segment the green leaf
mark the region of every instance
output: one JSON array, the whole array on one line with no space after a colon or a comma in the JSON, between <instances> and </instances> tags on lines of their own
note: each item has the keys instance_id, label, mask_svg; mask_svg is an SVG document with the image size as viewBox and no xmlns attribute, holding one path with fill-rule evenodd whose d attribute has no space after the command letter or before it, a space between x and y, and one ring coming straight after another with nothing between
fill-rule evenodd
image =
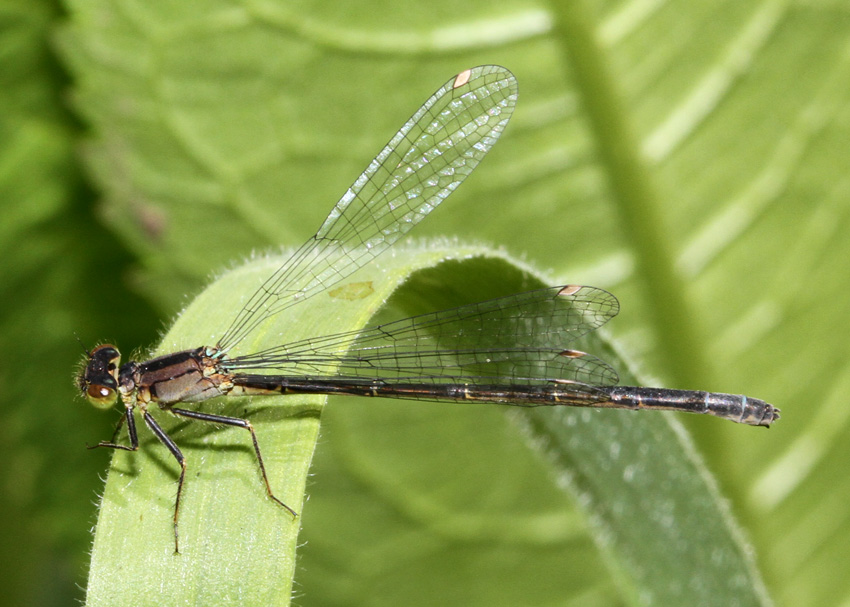
<instances>
[{"instance_id":1,"label":"green leaf","mask_svg":"<svg viewBox=\"0 0 850 607\"><path fill-rule=\"evenodd\" d=\"M703 604L759 604L762 590L734 525L688 441L662 416L585 411L535 410L505 416L496 406L392 402L347 398L333 403L327 450L312 469L316 479L306 506L301 501L318 431L319 398L279 397L201 404L200 409L250 419L257 431L276 494L303 515L305 547L297 580L311 602L396 602L406 596L409 604L437 579L462 569L477 579L482 591L444 585L423 595L424 602L552 601L566 593L611 600L603 564L583 534L584 519L552 480L583 498L599 538L606 538L606 557L626 592L642 602L670 603L686 594ZM265 497L247 435L237 429L215 430L158 415L190 462L180 518L181 555L172 555L171 517L177 466L148 433L139 452L116 454L102 503L93 552L88 594L89 605L138 605L156 589L158 598L174 604L286 604L291 594L299 523ZM540 283L516 265L478 249L398 248L397 252L368 266L341 286L279 316L240 348L253 351L287 341L361 328L410 272L412 280L390 300L395 313L428 305L428 285L438 284L444 305ZM222 276L184 311L164 340L158 353L175 351L206 342L221 333L244 300L285 257L260 260ZM543 452L549 465L526 449L517 425ZM388 594L370 590L377 581L394 589ZM133 554L135 566L128 572L122 555ZM579 566L597 560L593 575ZM598 337L587 343L597 351L604 348Z\"/></svg>"},{"instance_id":2,"label":"green leaf","mask_svg":"<svg viewBox=\"0 0 850 607\"><path fill-rule=\"evenodd\" d=\"M286 604L291 596L299 521L266 497L248 434L240 429L216 429L152 410L167 434L171 434L186 457L188 466L179 522L181 553L173 555L172 514L179 467L143 424L139 427L141 447L137 452L116 451L103 498L95 538L87 598L88 605L137 605L146 603L155 589L157 599L172 604ZM276 496L301 513L306 480L318 432L322 398L308 396L284 399L227 399L201 405L200 410L250 419L258 435L265 463ZM370 285L371 289L349 289L351 296L323 294L264 325L240 346L247 353L288 341L360 328L415 263L438 258L436 252L425 255L397 255L379 269L374 267L358 274L360 280L346 286ZM206 289L182 314L165 337L156 355L198 347L222 333L249 295L282 263L283 257L263 258L224 275ZM127 569L125 555L133 555L134 567Z\"/></svg>"},{"instance_id":3,"label":"green leaf","mask_svg":"<svg viewBox=\"0 0 850 607\"><path fill-rule=\"evenodd\" d=\"M2 285L3 504L7 591L0 604L67 603L82 579L94 498L108 454L83 450L83 443L107 437L111 420L75 402L67 371L80 354L74 332L89 346L105 338L125 349L157 341L157 331L213 273L256 250L300 243L399 124L448 76L474 64L507 65L520 80L520 107L504 138L467 183L415 233L489 242L546 271L546 283L577 282L609 288L622 300L622 314L611 325L619 356L605 355L624 373L623 358L641 371L642 383L746 393L780 405L784 418L769 432L680 415L749 542L770 593L782 605L835 605L847 596L846 479L835 472L848 464L846 398L847 221L848 23L841 3L569 3L591 12L567 33L558 7L519 2L293 4L256 0L241 3L73 2L58 45L54 45L58 11L46 2L13 2L2 8L0 182L4 203ZM711 496L712 523L689 525L677 497L653 507L652 498L681 485L685 494L705 471L668 478L638 475L635 518L606 492L628 489L581 457L550 446L543 464L528 453L515 428L557 445L556 429L485 407L452 424L462 408L349 400L327 408L300 539L307 542L296 577L298 601L401 603L439 591L451 602L578 603L646 602L678 587L687 596L708 574L677 580L634 556L633 546L651 532L639 523L642 512L675 512L687 555L700 555L704 536L727 518ZM392 300L402 314L493 295L472 273L509 291L533 287L532 281L447 263L428 276L419 271ZM391 473L408 438L366 457L377 440L354 434L372 413L390 425L378 438L420 431L431 449L464 439L473 462L507 471L501 482L482 483L494 470L424 460L416 479ZM611 428L611 442L578 424L581 448L606 461L624 433L648 441L644 430ZM245 469L239 476L266 507L249 452L241 447L226 454ZM549 498L522 485L523 500L482 492L534 478L547 485ZM161 498L153 507L167 518L173 482L168 454L161 454ZM228 445L244 445L239 431L200 433L186 426L191 448L220 437ZM552 478L573 488L581 510L565 518ZM685 462L695 459L679 429L658 436ZM538 471L513 472L504 464L526 457ZM57 47L74 80L70 86L50 54ZM595 112L612 111L619 127L605 131ZM85 140L66 111L68 98L88 131ZM214 467L198 465L202 478L186 485L200 492ZM640 185L630 207L628 170L636 171ZM474 486L445 497L441 482ZM467 437L477 434L490 452L474 451ZM434 412L434 435L417 417ZM504 562L528 576L518 585ZM83 163L91 178L90 190L80 186ZM413 416L407 423L389 416L403 410ZM144 512L144 521L159 526L162 517ZM120 562L132 569L134 554L122 554ZM464 511L463 495L481 500ZM727 573L703 587L731 582ZM495 535L514 543L496 546Z\"/></svg>"},{"instance_id":4,"label":"green leaf","mask_svg":"<svg viewBox=\"0 0 850 607\"><path fill-rule=\"evenodd\" d=\"M584 604L611 604L619 599L608 578L613 574L627 603L673 604L686 597L698 604L762 604L766 597L738 529L678 421L661 415L551 408L520 410L484 405L410 403L360 399L335 399L324 411L322 448L317 453L304 530L298 579L307 601L317 604L494 604L548 604L570 597ZM418 273L394 295L390 303L410 314L420 311L423 295L439 284L440 306L491 297L541 284L508 260L486 258L439 266ZM614 362L618 357L599 336L591 336L584 347ZM587 524L599 545L595 547L584 533ZM529 442L538 448L538 455L526 449ZM578 498L580 509L564 490Z\"/></svg>"}]
</instances>

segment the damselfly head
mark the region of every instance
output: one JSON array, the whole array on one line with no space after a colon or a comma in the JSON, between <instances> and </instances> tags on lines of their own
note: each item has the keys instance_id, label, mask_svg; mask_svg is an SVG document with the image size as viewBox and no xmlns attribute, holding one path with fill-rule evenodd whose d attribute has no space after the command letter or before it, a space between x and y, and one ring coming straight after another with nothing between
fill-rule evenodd
<instances>
[{"instance_id":1,"label":"damselfly head","mask_svg":"<svg viewBox=\"0 0 850 607\"><path fill-rule=\"evenodd\" d=\"M110 344L104 344L95 348L91 352L87 352L87 360L83 369L76 380L81 392L94 407L101 409L110 408L115 403L118 392L118 371L120 363L120 353L116 347Z\"/></svg>"}]
</instances>

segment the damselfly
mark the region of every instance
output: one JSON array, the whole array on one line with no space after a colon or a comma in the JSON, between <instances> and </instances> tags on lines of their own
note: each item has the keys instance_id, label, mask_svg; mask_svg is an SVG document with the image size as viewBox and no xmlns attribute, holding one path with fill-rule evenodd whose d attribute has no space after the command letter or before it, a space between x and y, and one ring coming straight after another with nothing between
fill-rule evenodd
<instances>
[{"instance_id":1,"label":"damselfly","mask_svg":"<svg viewBox=\"0 0 850 607\"><path fill-rule=\"evenodd\" d=\"M272 316L335 285L379 255L410 230L465 180L501 135L516 105L517 83L511 72L499 66L483 66L464 71L446 83L407 121L339 201L317 232L256 290L215 345L177 352L142 362L121 362L117 347L107 344L92 349L78 381L80 391L97 407L111 407L120 397L125 410L111 439L94 446L133 451L139 449L135 411L181 465L173 516L175 548L178 552L178 517L187 463L180 449L154 418L150 405L182 418L243 428L249 432L268 497L293 514L297 514L272 492L255 432L249 420L181 408L177 404L197 402L224 395L337 394L410 399L495 403L522 406L567 406L670 410L704 413L751 425L768 426L779 417L779 411L764 401L730 394L617 386L617 373L604 361L566 345L616 316L620 306L613 295L595 287L570 285L548 288L400 320L364 330L311 338L244 355L229 355L238 344ZM126 423L129 445L116 442Z\"/></svg>"}]
</instances>

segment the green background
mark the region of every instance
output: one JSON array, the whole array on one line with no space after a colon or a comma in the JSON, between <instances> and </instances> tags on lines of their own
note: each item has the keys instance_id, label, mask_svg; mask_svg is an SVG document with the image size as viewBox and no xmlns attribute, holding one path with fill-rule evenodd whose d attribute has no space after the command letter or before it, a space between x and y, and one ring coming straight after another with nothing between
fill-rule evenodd
<instances>
[{"instance_id":1,"label":"green background","mask_svg":"<svg viewBox=\"0 0 850 607\"><path fill-rule=\"evenodd\" d=\"M108 436L116 417L91 410L73 393L72 370L85 346L107 339L129 353L156 343L174 318L214 275L251 255L301 243L386 140L434 89L459 70L484 62L508 66L520 82L520 105L505 135L472 178L417 230L416 239L451 237L400 260L407 273L423 268L392 300L405 313L535 286L522 267L549 283L589 283L615 292L624 309L608 329L617 355L602 351L626 377L629 366L648 384L751 394L781 406L784 418L769 432L703 418L543 412L541 416L506 415L496 408L451 409L409 403L342 401L327 407L305 507L294 591L297 604L684 604L690 596L716 596L717 604L745 604L832 605L848 600L847 429L848 175L850 12L843 2L716 2L537 4L528 2L328 3L36 2L7 0L0 8L0 248L0 414L3 598L7 604L66 605L82 597L107 455L83 447ZM130 582L120 571L156 578L182 575L129 550L108 555L118 566L106 585ZM165 538L173 474L161 457L162 497L136 516ZM655 461L636 486L624 481L623 453ZM198 447L197 495L204 496L217 462ZM652 530L665 527L687 531L654 554ZM685 505L706 496L706 515L685 517ZM249 457L237 448L226 455L245 460L247 485L254 489ZM691 555L705 566L690 575L678 555ZM261 489L236 505L264 507ZM653 557L675 570L665 578ZM229 445L245 437L221 432Z\"/></svg>"}]
</instances>

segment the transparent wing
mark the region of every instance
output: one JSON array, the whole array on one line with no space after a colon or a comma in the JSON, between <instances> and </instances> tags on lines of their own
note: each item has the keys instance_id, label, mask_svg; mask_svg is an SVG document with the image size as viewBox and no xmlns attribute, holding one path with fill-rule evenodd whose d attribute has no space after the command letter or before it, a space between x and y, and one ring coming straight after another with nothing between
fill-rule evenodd
<instances>
[{"instance_id":1,"label":"transparent wing","mask_svg":"<svg viewBox=\"0 0 850 607\"><path fill-rule=\"evenodd\" d=\"M495 378L504 383L536 383L562 381L594 385L615 385L618 380L616 372L605 362L588 354L565 348L570 342L602 325L619 312L619 305L615 297L606 291L594 287L567 285L528 292L409 318L362 330L303 340L221 362L227 370L271 370L290 377L371 379L393 381L408 379L426 383L493 383Z\"/></svg>"},{"instance_id":2,"label":"transparent wing","mask_svg":"<svg viewBox=\"0 0 850 607\"><path fill-rule=\"evenodd\" d=\"M348 276L383 252L416 225L466 179L499 138L512 114L517 98L517 82L507 69L497 66L481 66L460 73L438 89L402 127L337 203L317 233L296 251L250 298L218 343L219 349L225 353L269 317L324 290Z\"/></svg>"}]
</instances>

